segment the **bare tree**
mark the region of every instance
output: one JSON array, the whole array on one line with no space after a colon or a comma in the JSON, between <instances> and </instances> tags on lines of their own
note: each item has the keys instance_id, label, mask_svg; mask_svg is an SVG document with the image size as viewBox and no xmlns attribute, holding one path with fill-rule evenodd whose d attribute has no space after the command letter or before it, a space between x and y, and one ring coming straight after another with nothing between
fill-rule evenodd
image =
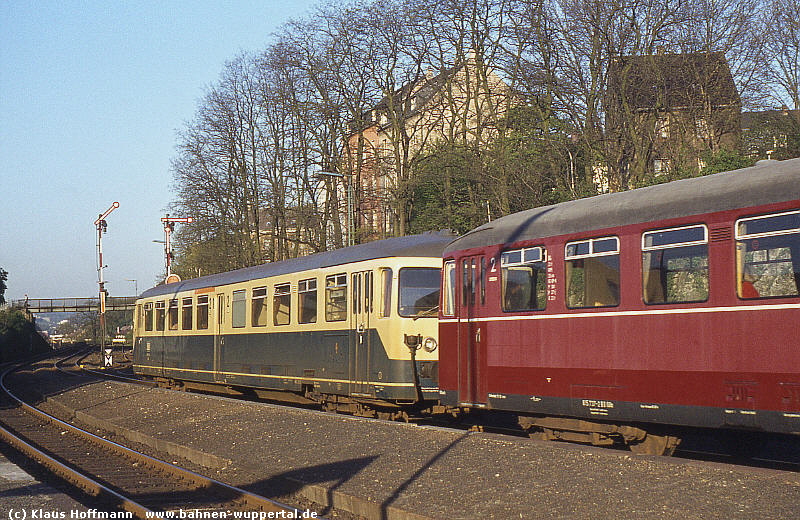
<instances>
[{"instance_id":1,"label":"bare tree","mask_svg":"<svg viewBox=\"0 0 800 520\"><path fill-rule=\"evenodd\" d=\"M771 5L771 9L766 11L768 15L763 26L766 39L767 56L771 57L767 62L767 71L769 76L772 97L780 104L784 104L796 110L800 110L800 4L795 0L774 0Z\"/></svg>"}]
</instances>

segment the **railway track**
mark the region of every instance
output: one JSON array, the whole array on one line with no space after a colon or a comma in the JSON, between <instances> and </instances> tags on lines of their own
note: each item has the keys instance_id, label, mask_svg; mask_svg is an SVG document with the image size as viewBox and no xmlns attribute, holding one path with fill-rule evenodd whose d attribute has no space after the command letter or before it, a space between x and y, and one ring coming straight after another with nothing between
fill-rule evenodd
<instances>
[{"instance_id":1,"label":"railway track","mask_svg":"<svg viewBox=\"0 0 800 520\"><path fill-rule=\"evenodd\" d=\"M755 436L733 431L727 436L718 433L716 438L713 433L687 428L683 442L674 453L675 458L706 462L726 464L743 467L800 472L800 452L795 439L780 435L767 435ZM517 428L506 425L473 423L464 421L458 423L448 419L422 418L413 422L430 426L491 433L527 438L528 434ZM132 374L124 374L117 370L96 370L80 365L82 372L106 379L153 387L159 387L158 383L140 378ZM758 438L757 444L776 444L766 449L758 449L761 453L755 457L746 455L747 450L736 449L736 435L742 435L741 443L751 444ZM231 397L229 393L197 390L200 392ZM234 397L258 402L262 399L244 395ZM297 406L290 402L269 401L281 406ZM622 449L617 446L610 449Z\"/></svg>"},{"instance_id":2,"label":"railway track","mask_svg":"<svg viewBox=\"0 0 800 520\"><path fill-rule=\"evenodd\" d=\"M154 458L92 434L49 415L26 403L5 385L5 376L20 367L15 367L4 371L0 377L0 438L16 449L89 495L100 498L110 508L127 511L140 518L155 518L180 514L182 510L201 515L217 514L216 518L234 517L234 512L251 512L273 513L272 517L301 518L304 512ZM74 352L61 361L76 357Z\"/></svg>"}]
</instances>

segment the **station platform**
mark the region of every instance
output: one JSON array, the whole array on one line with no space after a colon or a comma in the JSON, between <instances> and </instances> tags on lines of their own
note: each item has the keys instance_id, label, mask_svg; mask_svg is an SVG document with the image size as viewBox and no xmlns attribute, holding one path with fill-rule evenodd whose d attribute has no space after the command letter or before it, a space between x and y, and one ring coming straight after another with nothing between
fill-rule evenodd
<instances>
[{"instance_id":1,"label":"station platform","mask_svg":"<svg viewBox=\"0 0 800 520\"><path fill-rule=\"evenodd\" d=\"M800 501L800 474L662 457L634 455L628 452L489 434L373 420L213 396L186 393L83 378L43 378L35 386L48 397L43 407L96 429L112 433L114 440L148 447L176 461L189 461L210 476L278 500L290 493L370 519L451 519L528 518L746 519L797 518Z\"/></svg>"},{"instance_id":2,"label":"station platform","mask_svg":"<svg viewBox=\"0 0 800 520\"><path fill-rule=\"evenodd\" d=\"M75 516L72 511L84 513L89 509L68 495L48 484L42 482L12 461L0 451L0 518L11 520L26 520L37 517L46 518L41 513L51 513L59 515L48 518L59 518L63 512L65 520ZM9 448L4 446L4 450Z\"/></svg>"}]
</instances>

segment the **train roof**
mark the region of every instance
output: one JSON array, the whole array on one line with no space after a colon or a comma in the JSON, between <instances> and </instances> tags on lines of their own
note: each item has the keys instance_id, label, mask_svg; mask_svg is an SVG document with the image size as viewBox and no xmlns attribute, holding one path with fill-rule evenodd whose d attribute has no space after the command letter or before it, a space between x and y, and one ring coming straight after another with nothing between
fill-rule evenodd
<instances>
[{"instance_id":1,"label":"train roof","mask_svg":"<svg viewBox=\"0 0 800 520\"><path fill-rule=\"evenodd\" d=\"M503 217L479 227L452 242L445 250L445 254L454 251L499 244L510 244L522 241L616 227L631 224L640 223L800 199L800 158L782 161L762 161L752 167L697 178L685 179L628 191L601 195L527 210Z\"/></svg>"},{"instance_id":2,"label":"train roof","mask_svg":"<svg viewBox=\"0 0 800 520\"><path fill-rule=\"evenodd\" d=\"M311 270L380 258L401 257L441 257L445 246L454 239L455 235L448 231L440 231L380 240L292 259L258 265L227 272L189 279L176 283L156 286L142 293L139 297L144 298L168 294L175 294L185 291L232 284L250 280Z\"/></svg>"}]
</instances>

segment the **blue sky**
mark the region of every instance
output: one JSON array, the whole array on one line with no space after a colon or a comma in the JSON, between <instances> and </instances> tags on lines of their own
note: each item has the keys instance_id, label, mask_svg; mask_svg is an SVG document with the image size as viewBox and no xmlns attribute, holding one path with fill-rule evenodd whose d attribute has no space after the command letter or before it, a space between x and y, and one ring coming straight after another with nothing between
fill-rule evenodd
<instances>
[{"instance_id":1,"label":"blue sky","mask_svg":"<svg viewBox=\"0 0 800 520\"><path fill-rule=\"evenodd\" d=\"M103 236L105 276L111 296L133 295L135 279L140 292L154 284L164 269L163 247L151 241L163 239L162 217L173 198L170 166L178 130L191 120L205 87L217 81L225 62L241 52L264 50L278 26L291 19L302 18L317 4L317 0L215 1L150 1L124 2L63 0L57 1L1 0L0 5L0 267L9 272L7 299L54 297L89 297L97 294L96 233L93 221L116 200L121 206L108 217L108 233Z\"/></svg>"}]
</instances>

